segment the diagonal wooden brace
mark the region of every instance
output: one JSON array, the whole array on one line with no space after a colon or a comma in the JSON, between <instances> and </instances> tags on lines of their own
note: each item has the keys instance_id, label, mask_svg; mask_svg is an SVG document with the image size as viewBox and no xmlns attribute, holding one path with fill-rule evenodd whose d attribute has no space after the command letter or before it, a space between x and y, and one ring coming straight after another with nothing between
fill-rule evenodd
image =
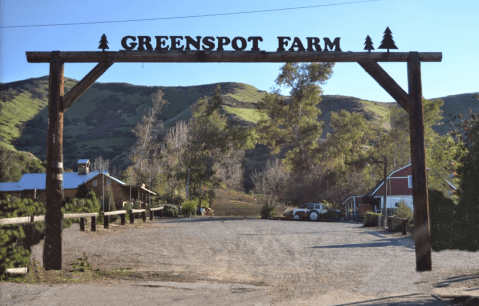
<instances>
[{"instance_id":1,"label":"diagonal wooden brace","mask_svg":"<svg viewBox=\"0 0 479 306\"><path fill-rule=\"evenodd\" d=\"M115 60L111 59L106 62L101 62L97 64L94 68L63 97L63 111L65 111L84 93L89 89L92 85L107 69L113 65L114 61Z\"/></svg>"},{"instance_id":2,"label":"diagonal wooden brace","mask_svg":"<svg viewBox=\"0 0 479 306\"><path fill-rule=\"evenodd\" d=\"M382 87L396 100L401 107L405 109L407 113L410 113L410 103L409 96L394 80L377 62L370 60L362 60L357 63Z\"/></svg>"}]
</instances>

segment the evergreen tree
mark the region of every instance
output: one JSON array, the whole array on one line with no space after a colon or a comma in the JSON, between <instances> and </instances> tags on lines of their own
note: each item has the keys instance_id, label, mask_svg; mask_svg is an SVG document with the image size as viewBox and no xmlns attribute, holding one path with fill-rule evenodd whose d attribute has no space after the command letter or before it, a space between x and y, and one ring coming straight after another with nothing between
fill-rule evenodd
<instances>
[{"instance_id":1,"label":"evergreen tree","mask_svg":"<svg viewBox=\"0 0 479 306\"><path fill-rule=\"evenodd\" d=\"M366 160L373 150L372 146L373 130L370 124L362 114L358 113L351 113L345 110L338 113L332 111L330 125L333 129L333 133L328 133L326 145L325 144L321 162L322 176L318 181L326 181L324 196L334 202L339 202L344 200L344 195L363 194L375 183L372 179L370 173L371 168L367 167Z\"/></svg>"},{"instance_id":2,"label":"evergreen tree","mask_svg":"<svg viewBox=\"0 0 479 306\"><path fill-rule=\"evenodd\" d=\"M105 34L103 34L99 43L101 44L99 45L98 49L102 49L103 52L105 52L105 49L109 49L108 44L107 38Z\"/></svg>"},{"instance_id":3,"label":"evergreen tree","mask_svg":"<svg viewBox=\"0 0 479 306\"><path fill-rule=\"evenodd\" d=\"M379 45L378 49L387 49L387 52L389 52L389 49L398 49L392 37L392 33L389 28L388 26L384 32L383 39L380 46Z\"/></svg>"},{"instance_id":4,"label":"evergreen tree","mask_svg":"<svg viewBox=\"0 0 479 306\"><path fill-rule=\"evenodd\" d=\"M371 39L368 34L368 36L366 37L364 50L368 50L368 52L371 52L371 50L374 50L373 43Z\"/></svg>"},{"instance_id":5,"label":"evergreen tree","mask_svg":"<svg viewBox=\"0 0 479 306\"><path fill-rule=\"evenodd\" d=\"M287 63L281 69L276 81L277 86L284 86L290 90L290 99L285 99L280 96L278 87L270 94L266 94L258 106L262 116L257 125L257 130L259 137L259 143L266 145L271 149L273 154L277 154L286 149L285 164L294 171L301 171L314 168L316 151L318 147L318 141L323 131L323 124L316 119L321 112L318 106L321 101L321 89L320 84L324 84L331 76L334 63Z\"/></svg>"}]
</instances>

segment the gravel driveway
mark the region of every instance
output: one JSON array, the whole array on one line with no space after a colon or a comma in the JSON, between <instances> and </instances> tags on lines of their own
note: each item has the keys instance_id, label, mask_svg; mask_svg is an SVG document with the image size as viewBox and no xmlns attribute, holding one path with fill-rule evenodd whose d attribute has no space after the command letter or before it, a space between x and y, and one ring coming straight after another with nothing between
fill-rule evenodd
<instances>
[{"instance_id":1,"label":"gravel driveway","mask_svg":"<svg viewBox=\"0 0 479 306\"><path fill-rule=\"evenodd\" d=\"M70 304L103 304L102 299L109 295L117 306L140 302L145 305L205 305L346 305L350 303L357 305L417 305L448 305L440 296L464 295L479 296L479 252L454 251L432 252L433 272L415 273L415 257L414 242L409 235L403 236L399 233L389 233L377 228L365 228L355 223L305 222L213 217L163 219L136 225L114 226L110 229L93 232L80 232L76 224L63 232L63 250L64 266L86 252L95 270L131 268L137 279L117 280L99 284L51 285L29 285L9 283L0 283L2 305L58 305L68 300ZM41 244L34 248L34 259L41 260Z\"/></svg>"}]
</instances>

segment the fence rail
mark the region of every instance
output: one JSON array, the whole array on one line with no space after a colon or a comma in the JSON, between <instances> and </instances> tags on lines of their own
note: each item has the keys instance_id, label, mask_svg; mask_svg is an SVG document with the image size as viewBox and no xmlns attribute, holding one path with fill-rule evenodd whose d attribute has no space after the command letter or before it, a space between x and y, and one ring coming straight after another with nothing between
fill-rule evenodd
<instances>
[{"instance_id":1,"label":"fence rail","mask_svg":"<svg viewBox=\"0 0 479 306\"><path fill-rule=\"evenodd\" d=\"M45 222L45 215L31 215L33 216L6 218L0 219L0 225L4 225L21 224L37 222ZM96 231L96 220L99 214L100 213L80 213L72 214L63 214L63 219L80 218L80 231L85 231L85 218L91 217L91 231ZM121 221L121 225L125 225L125 221L127 210L121 210L117 211L103 212L104 229L109 229L109 217L113 215L120 215ZM142 215L143 222L146 222L146 209L130 209L130 223L133 224L134 222L134 213L141 213ZM6 273L11 274L24 274L28 273L28 267L22 267L20 268L12 268L6 269ZM160 206L162 207L149 208L150 216L150 221L153 220L153 215L155 211L160 211L161 213L160 217L163 218L163 212L164 206Z\"/></svg>"},{"instance_id":2,"label":"fence rail","mask_svg":"<svg viewBox=\"0 0 479 306\"><path fill-rule=\"evenodd\" d=\"M37 222L45 222L45 215L31 215L33 216L5 218L0 219L0 225L4 225L21 224ZM96 231L96 220L99 214L97 213L70 213L66 214L63 214L63 219L80 218L80 231L85 231L85 218L91 217L91 231ZM108 229L109 225L109 216L116 215L120 215L121 225L124 225L127 212L126 210L121 210L117 211L103 212L104 229ZM129 211L130 215L130 223L133 224L134 222L134 214L141 213L142 215L143 222L146 222L146 209L132 209ZM155 211L160 211L161 213L160 217L163 218L163 212L164 206L160 206L162 207L157 207L148 209L150 216L150 220L153 220L153 216Z\"/></svg>"},{"instance_id":3,"label":"fence rail","mask_svg":"<svg viewBox=\"0 0 479 306\"><path fill-rule=\"evenodd\" d=\"M154 216L154 212L156 211L160 211L160 218L164 217L163 216L163 212L164 206L162 206L160 207L151 208L149 209L150 213L150 220L153 220Z\"/></svg>"}]
</instances>

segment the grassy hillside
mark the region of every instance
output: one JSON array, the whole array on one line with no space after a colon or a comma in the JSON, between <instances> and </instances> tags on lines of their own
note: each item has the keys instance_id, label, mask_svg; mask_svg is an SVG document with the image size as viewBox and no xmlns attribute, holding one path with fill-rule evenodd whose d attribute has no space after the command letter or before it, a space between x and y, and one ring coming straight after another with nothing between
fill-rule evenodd
<instances>
[{"instance_id":1,"label":"grassy hillside","mask_svg":"<svg viewBox=\"0 0 479 306\"><path fill-rule=\"evenodd\" d=\"M93 159L100 155L110 160L119 167L125 167L129 162L127 157L129 149L135 142L135 137L131 131L141 119L151 105L151 94L160 89L165 93L164 98L170 102L163 110L161 117L166 129L180 120L188 120L191 116L191 107L201 97L213 95L215 88L221 86L224 102L221 111L238 124L253 125L258 121L259 115L256 106L265 93L250 85L238 83L222 83L183 87L139 86L123 83L95 83L64 115L64 162L66 167L76 169L76 160L82 158ZM10 83L0 84L0 147L9 150L29 151L44 161L46 157L47 112L48 94L48 76ZM325 122L325 129L322 138L326 138L326 133L331 132L329 125L331 111L339 112L342 108L352 112L360 112L369 120L375 124L380 124L387 128L384 124L388 110L394 104L366 101L352 97L324 95L320 106L322 113L317 120ZM477 110L477 93L442 98L445 102L444 108L445 113L460 113L467 114L469 108ZM246 162L250 165L261 164L267 159L268 151L264 148L259 148L253 152L248 152ZM76 80L65 78L65 93L76 84ZM447 133L448 124L438 128Z\"/></svg>"},{"instance_id":2,"label":"grassy hillside","mask_svg":"<svg viewBox=\"0 0 479 306\"><path fill-rule=\"evenodd\" d=\"M444 102L442 109L444 113L444 121L450 121L452 116L456 116L462 113L463 117L467 117L470 109L476 113L479 113L479 92L474 93L455 95L437 98L443 100ZM450 124L444 124L435 127L434 129L439 133L443 135L451 130Z\"/></svg>"}]
</instances>

